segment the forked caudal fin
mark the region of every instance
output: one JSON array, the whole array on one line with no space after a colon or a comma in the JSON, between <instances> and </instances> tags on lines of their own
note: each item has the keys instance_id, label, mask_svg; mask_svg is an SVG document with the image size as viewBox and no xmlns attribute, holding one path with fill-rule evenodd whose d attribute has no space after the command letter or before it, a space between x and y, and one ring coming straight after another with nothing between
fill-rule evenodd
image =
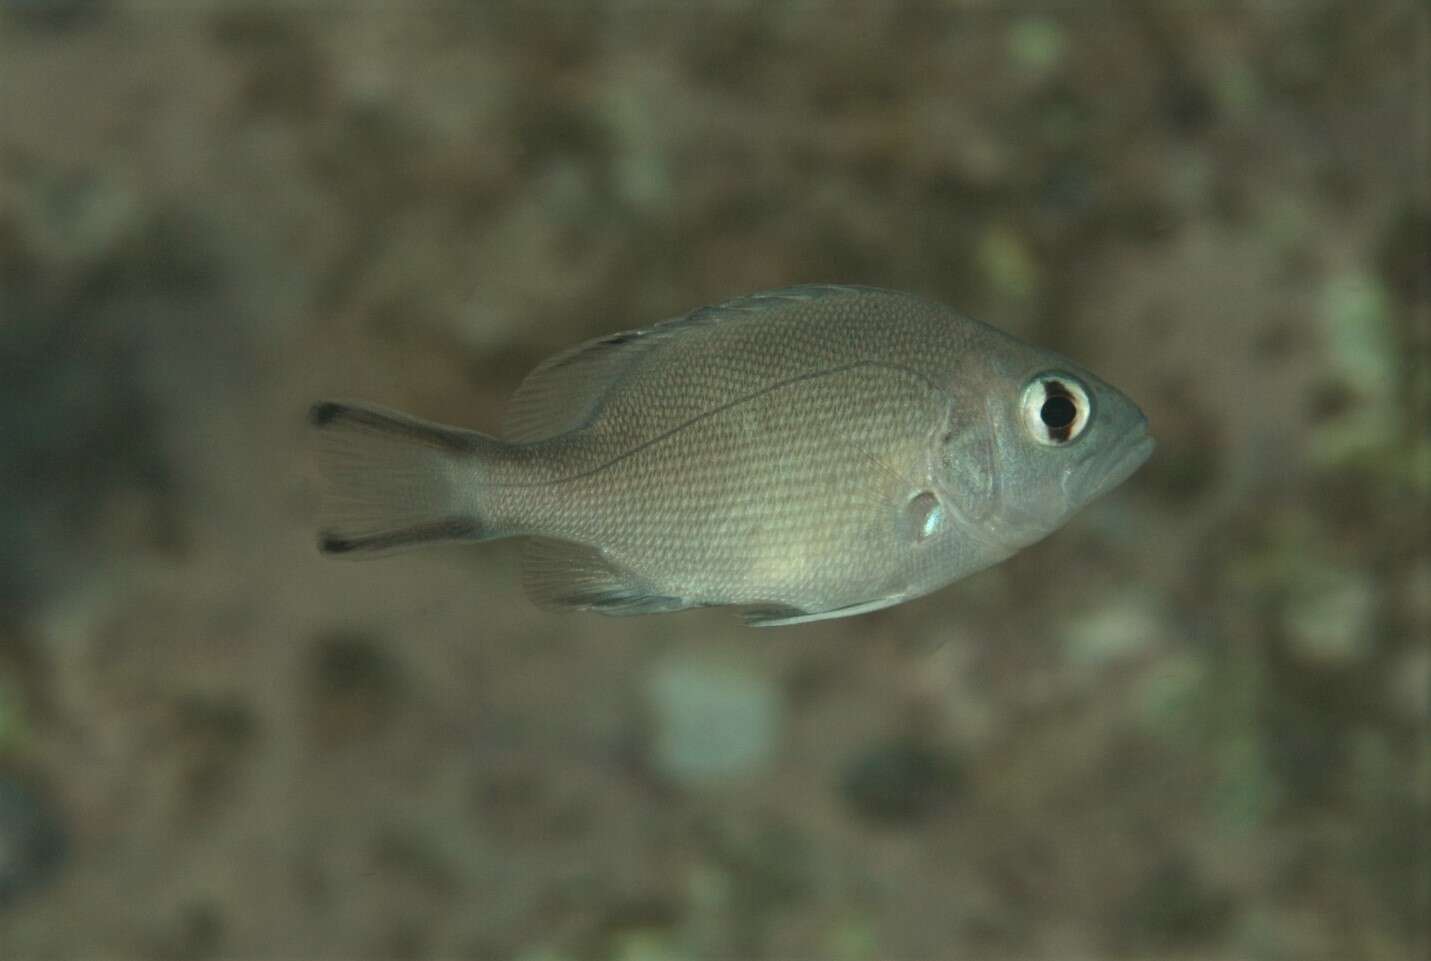
<instances>
[{"instance_id":1,"label":"forked caudal fin","mask_svg":"<svg viewBox=\"0 0 1431 961\"><path fill-rule=\"evenodd\" d=\"M497 456L504 443L480 433L443 426L380 408L336 402L320 402L309 410L309 422L317 432L316 456L323 484L318 543L323 553L350 556L371 556L442 541L502 536L483 520L475 492L480 491L484 457Z\"/></svg>"}]
</instances>

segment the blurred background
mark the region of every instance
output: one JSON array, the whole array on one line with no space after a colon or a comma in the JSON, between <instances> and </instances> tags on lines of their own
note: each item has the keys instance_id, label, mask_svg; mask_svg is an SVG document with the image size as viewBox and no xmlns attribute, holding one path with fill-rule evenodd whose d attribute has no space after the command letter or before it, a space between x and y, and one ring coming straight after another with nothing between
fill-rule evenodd
<instances>
[{"instance_id":1,"label":"blurred background","mask_svg":"<svg viewBox=\"0 0 1431 961\"><path fill-rule=\"evenodd\" d=\"M1431 13L1416 0L1090 3L589 2L481 3L0 0L0 958L936 959L1424 959L1431 950L1431 819L1428 303L1431 263ZM344 565L314 550L302 415L320 397L361 398L490 432L525 371L557 348L758 289L820 280L918 291L1085 363L1144 406L1161 447L1141 473L1042 545L931 597L856 619L753 632L722 610L616 621L535 611L519 592L520 544L506 542Z\"/></svg>"}]
</instances>

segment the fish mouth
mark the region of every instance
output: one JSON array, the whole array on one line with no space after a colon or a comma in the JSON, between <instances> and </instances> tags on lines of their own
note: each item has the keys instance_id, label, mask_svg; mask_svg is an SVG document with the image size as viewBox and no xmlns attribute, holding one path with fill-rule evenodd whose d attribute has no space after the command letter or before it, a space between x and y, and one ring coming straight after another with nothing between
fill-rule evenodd
<instances>
[{"instance_id":1,"label":"fish mouth","mask_svg":"<svg viewBox=\"0 0 1431 961\"><path fill-rule=\"evenodd\" d=\"M1074 493L1089 482L1093 482L1092 487L1082 499L1085 503L1102 496L1123 483L1149 459L1156 447L1156 440L1148 434L1145 420L1104 457L1095 457L1065 477L1065 493Z\"/></svg>"},{"instance_id":2,"label":"fish mouth","mask_svg":"<svg viewBox=\"0 0 1431 961\"><path fill-rule=\"evenodd\" d=\"M1141 467L1151 456L1156 446L1156 441L1147 433L1146 424L1143 424L1115 449L1106 462L1107 467L1102 477L1097 483L1095 491L1090 495L1090 499L1098 497L1120 485Z\"/></svg>"}]
</instances>

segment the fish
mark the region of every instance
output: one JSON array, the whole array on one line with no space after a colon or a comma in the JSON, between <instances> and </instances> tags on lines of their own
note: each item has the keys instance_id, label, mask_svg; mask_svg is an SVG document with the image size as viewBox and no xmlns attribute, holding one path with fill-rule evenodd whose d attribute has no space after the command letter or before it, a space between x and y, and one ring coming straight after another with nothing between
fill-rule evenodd
<instances>
[{"instance_id":1,"label":"fish","mask_svg":"<svg viewBox=\"0 0 1431 961\"><path fill-rule=\"evenodd\" d=\"M747 295L647 327L600 337L551 357L529 373L510 401L501 438L362 403L324 400L309 409L324 486L318 544L324 554L360 558L438 542L524 537L523 586L539 607L627 616L731 605L753 626L789 625L866 613L920 597L1010 557L1060 528L1081 508L1124 482L1155 449L1145 415L1130 398L1074 362L918 295L871 287L825 284L791 287Z\"/></svg>"}]
</instances>

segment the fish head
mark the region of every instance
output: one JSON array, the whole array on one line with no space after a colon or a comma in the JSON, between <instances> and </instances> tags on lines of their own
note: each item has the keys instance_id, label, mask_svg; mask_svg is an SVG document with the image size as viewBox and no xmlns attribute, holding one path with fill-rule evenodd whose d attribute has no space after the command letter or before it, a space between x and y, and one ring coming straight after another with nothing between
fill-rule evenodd
<instances>
[{"instance_id":1,"label":"fish head","mask_svg":"<svg viewBox=\"0 0 1431 961\"><path fill-rule=\"evenodd\" d=\"M1121 484L1148 459L1154 448L1145 415L1131 399L1087 370L1058 355L1012 341L985 355L974 369L963 369L953 392L954 406L979 412L942 436L940 456L944 489L968 530L1000 554L1009 554L1054 532L1082 507Z\"/></svg>"}]
</instances>

